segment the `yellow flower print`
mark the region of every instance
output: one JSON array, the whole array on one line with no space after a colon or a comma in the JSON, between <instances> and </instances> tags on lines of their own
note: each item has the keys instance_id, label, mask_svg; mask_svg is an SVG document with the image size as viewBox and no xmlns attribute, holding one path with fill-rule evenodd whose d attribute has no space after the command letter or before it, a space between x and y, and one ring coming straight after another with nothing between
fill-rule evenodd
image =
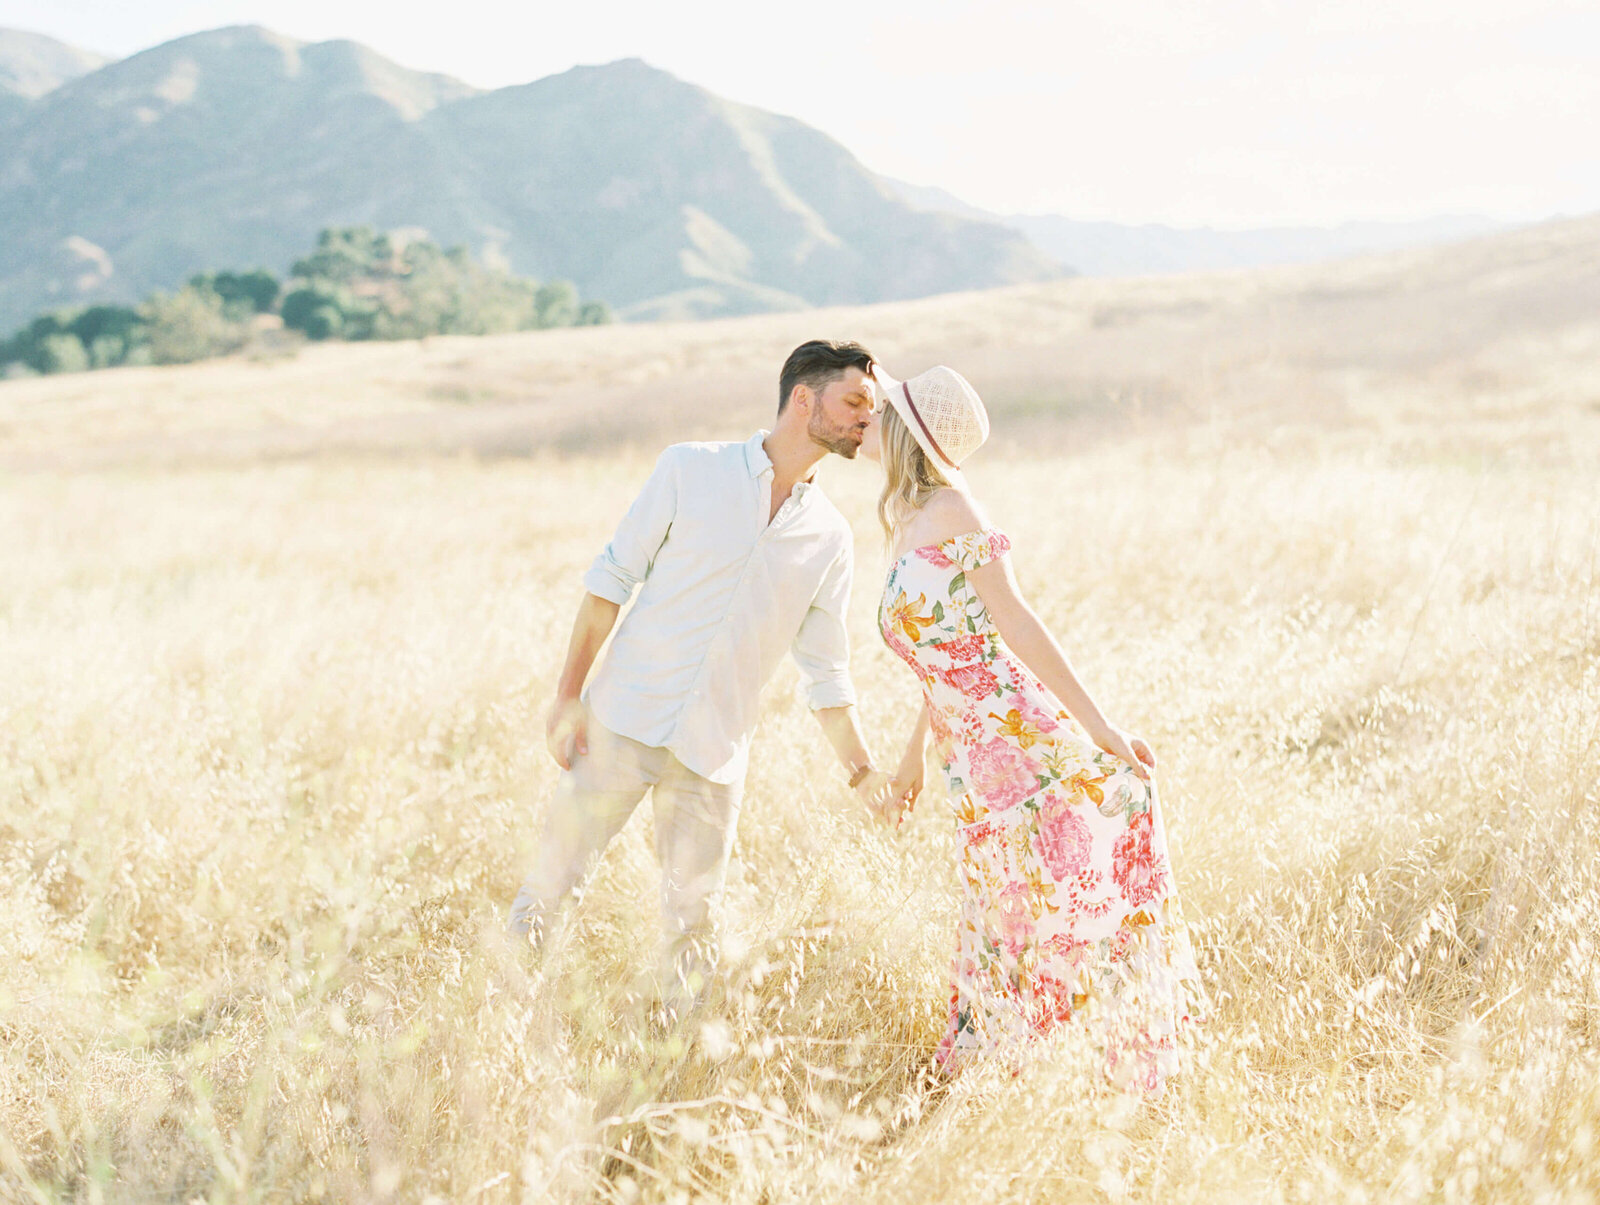
<instances>
[{"instance_id":1,"label":"yellow flower print","mask_svg":"<svg viewBox=\"0 0 1600 1205\"><path fill-rule=\"evenodd\" d=\"M1104 774L1093 778L1088 770L1081 770L1069 779L1065 780L1065 785L1072 790L1080 791L1090 799L1096 806L1104 801L1104 794L1098 784L1107 780L1109 774Z\"/></svg>"},{"instance_id":2,"label":"yellow flower print","mask_svg":"<svg viewBox=\"0 0 1600 1205\"><path fill-rule=\"evenodd\" d=\"M922 629L937 621L932 613L922 616L917 613L926 606L926 594L919 594L914 602L909 601L906 593L903 589L889 608L889 619L892 627L898 628L902 632L914 643L921 641Z\"/></svg>"},{"instance_id":3,"label":"yellow flower print","mask_svg":"<svg viewBox=\"0 0 1600 1205\"><path fill-rule=\"evenodd\" d=\"M1134 930L1143 927L1150 926L1155 923L1155 919L1147 909L1141 909L1136 912L1124 917L1120 924L1122 928Z\"/></svg>"},{"instance_id":4,"label":"yellow flower print","mask_svg":"<svg viewBox=\"0 0 1600 1205\"><path fill-rule=\"evenodd\" d=\"M1000 735L1016 739L1022 749L1028 749L1042 738L1042 731L1036 726L1024 720L1019 709L1012 708L1003 717L993 712L989 713L989 718L1001 721L1001 725L998 731Z\"/></svg>"}]
</instances>

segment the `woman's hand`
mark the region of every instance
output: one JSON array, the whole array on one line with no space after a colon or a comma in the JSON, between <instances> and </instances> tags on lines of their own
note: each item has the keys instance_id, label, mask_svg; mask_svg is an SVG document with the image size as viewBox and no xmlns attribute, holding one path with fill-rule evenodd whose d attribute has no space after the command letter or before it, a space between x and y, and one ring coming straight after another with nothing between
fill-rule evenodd
<instances>
[{"instance_id":1,"label":"woman's hand","mask_svg":"<svg viewBox=\"0 0 1600 1205\"><path fill-rule=\"evenodd\" d=\"M1096 744L1102 749L1118 757L1129 764L1142 779L1149 781L1150 775L1149 770L1156 767L1156 758L1149 745L1142 739L1113 727L1107 729L1095 738Z\"/></svg>"},{"instance_id":2,"label":"woman's hand","mask_svg":"<svg viewBox=\"0 0 1600 1205\"><path fill-rule=\"evenodd\" d=\"M895 828L906 822L906 817L917 804L917 795L922 794L923 778L922 757L918 757L916 767L909 767L903 762L890 781L890 809Z\"/></svg>"},{"instance_id":3,"label":"woman's hand","mask_svg":"<svg viewBox=\"0 0 1600 1205\"><path fill-rule=\"evenodd\" d=\"M894 822L897 827L911 810L925 785L925 769L924 742L914 739L908 746L897 770L890 782L890 795Z\"/></svg>"}]
</instances>

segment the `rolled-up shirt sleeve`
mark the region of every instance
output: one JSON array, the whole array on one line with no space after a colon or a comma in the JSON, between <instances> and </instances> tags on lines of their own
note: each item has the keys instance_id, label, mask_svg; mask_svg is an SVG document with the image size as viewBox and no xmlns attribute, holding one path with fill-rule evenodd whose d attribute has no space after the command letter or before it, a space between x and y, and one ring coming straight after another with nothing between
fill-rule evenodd
<instances>
[{"instance_id":1,"label":"rolled-up shirt sleeve","mask_svg":"<svg viewBox=\"0 0 1600 1205\"><path fill-rule=\"evenodd\" d=\"M669 532L677 510L678 478L674 449L669 448L658 458L655 468L616 529L611 540L594 561L584 577L584 587L590 593L620 605L626 604L646 576Z\"/></svg>"},{"instance_id":2,"label":"rolled-up shirt sleeve","mask_svg":"<svg viewBox=\"0 0 1600 1205\"><path fill-rule=\"evenodd\" d=\"M849 645L845 622L852 580L852 554L846 545L828 570L801 624L793 643L792 652L804 681L808 704L812 710L852 705L857 701L849 670Z\"/></svg>"}]
</instances>

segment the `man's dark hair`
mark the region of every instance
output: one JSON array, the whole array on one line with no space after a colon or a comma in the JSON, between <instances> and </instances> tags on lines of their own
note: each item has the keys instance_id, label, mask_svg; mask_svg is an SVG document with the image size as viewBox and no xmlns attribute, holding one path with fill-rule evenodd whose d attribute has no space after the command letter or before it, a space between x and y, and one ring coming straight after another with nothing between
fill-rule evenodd
<instances>
[{"instance_id":1,"label":"man's dark hair","mask_svg":"<svg viewBox=\"0 0 1600 1205\"><path fill-rule=\"evenodd\" d=\"M782 413L796 385L803 384L818 393L849 368L855 367L867 372L875 359L858 343L851 341L812 340L800 345L790 353L780 373L778 413Z\"/></svg>"}]
</instances>

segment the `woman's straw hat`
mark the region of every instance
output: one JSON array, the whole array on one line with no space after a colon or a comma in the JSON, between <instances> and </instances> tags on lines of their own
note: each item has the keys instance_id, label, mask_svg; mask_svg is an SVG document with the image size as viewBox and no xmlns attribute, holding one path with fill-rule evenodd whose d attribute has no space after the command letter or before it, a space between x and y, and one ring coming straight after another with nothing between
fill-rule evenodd
<instances>
[{"instance_id":1,"label":"woman's straw hat","mask_svg":"<svg viewBox=\"0 0 1600 1205\"><path fill-rule=\"evenodd\" d=\"M991 426L983 403L973 386L956 371L941 364L902 382L891 378L880 364L873 363L870 376L879 403L893 406L919 445L952 484L966 488L960 465L985 442Z\"/></svg>"}]
</instances>

